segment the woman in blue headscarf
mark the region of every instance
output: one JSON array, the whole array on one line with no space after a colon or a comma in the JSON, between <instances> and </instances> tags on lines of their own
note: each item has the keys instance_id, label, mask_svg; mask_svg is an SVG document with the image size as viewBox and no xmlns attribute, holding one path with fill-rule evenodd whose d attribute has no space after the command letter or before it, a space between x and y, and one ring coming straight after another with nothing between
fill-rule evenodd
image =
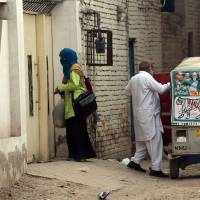
<instances>
[{"instance_id":1,"label":"woman in blue headscarf","mask_svg":"<svg viewBox=\"0 0 200 200\"><path fill-rule=\"evenodd\" d=\"M83 119L75 115L72 102L72 98L76 99L77 97L85 91L84 76L80 64L77 63L77 55L75 51L69 48L65 48L61 50L59 55L61 64L63 68L63 75L64 73L63 83L56 88L56 93L64 93L65 108L66 130L66 135L69 152L69 157L77 161L85 160L86 159L96 157L96 155L91 144L88 134L87 130L87 126L86 119Z\"/></svg>"},{"instance_id":2,"label":"woman in blue headscarf","mask_svg":"<svg viewBox=\"0 0 200 200\"><path fill-rule=\"evenodd\" d=\"M60 55L60 63L62 64L63 68L63 73L65 78L68 79L70 78L70 70L71 66L77 63L77 55L75 51L69 48L65 48L60 52L59 57Z\"/></svg>"}]
</instances>

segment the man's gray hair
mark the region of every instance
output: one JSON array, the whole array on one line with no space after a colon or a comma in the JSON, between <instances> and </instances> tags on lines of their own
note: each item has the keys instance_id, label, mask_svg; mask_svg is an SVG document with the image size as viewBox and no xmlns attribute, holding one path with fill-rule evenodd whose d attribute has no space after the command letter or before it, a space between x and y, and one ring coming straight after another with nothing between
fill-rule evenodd
<instances>
[{"instance_id":1,"label":"man's gray hair","mask_svg":"<svg viewBox=\"0 0 200 200\"><path fill-rule=\"evenodd\" d=\"M149 62L144 61L140 63L139 66L139 71L148 71L151 65Z\"/></svg>"}]
</instances>

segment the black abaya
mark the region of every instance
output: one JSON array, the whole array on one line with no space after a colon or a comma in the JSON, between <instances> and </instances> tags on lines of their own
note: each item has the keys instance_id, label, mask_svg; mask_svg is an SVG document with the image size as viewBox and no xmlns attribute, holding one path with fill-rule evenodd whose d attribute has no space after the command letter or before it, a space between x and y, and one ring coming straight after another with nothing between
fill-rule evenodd
<instances>
[{"instance_id":1,"label":"black abaya","mask_svg":"<svg viewBox=\"0 0 200 200\"><path fill-rule=\"evenodd\" d=\"M92 158L96 157L96 155L91 144L89 136L88 136L86 119L82 119L76 116L66 120L66 135L69 152L69 158L74 158L72 159L78 160Z\"/></svg>"}]
</instances>

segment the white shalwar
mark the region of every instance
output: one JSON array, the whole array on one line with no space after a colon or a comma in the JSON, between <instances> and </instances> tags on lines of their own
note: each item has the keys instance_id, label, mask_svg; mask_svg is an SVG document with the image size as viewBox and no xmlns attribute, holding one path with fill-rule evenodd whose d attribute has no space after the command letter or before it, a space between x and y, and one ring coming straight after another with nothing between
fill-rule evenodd
<instances>
[{"instance_id":1,"label":"white shalwar","mask_svg":"<svg viewBox=\"0 0 200 200\"><path fill-rule=\"evenodd\" d=\"M148 151L151 158L152 166L152 170L160 170L162 159L163 146L162 139L163 128L160 116L160 102L159 95L165 92L170 89L170 83L164 84L158 83L149 73L144 71L140 71L137 75L133 76L128 83L125 89L127 95L132 96L132 106L134 118L134 126L136 145L136 151L134 157L131 158L131 160L138 164L139 164L141 160L145 157Z\"/></svg>"}]
</instances>

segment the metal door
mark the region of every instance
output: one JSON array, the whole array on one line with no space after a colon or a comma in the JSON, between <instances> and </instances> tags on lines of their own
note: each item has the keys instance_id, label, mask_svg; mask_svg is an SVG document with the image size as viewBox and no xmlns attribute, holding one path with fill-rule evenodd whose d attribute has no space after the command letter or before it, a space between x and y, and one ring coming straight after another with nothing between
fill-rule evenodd
<instances>
[{"instance_id":1,"label":"metal door","mask_svg":"<svg viewBox=\"0 0 200 200\"><path fill-rule=\"evenodd\" d=\"M36 42L36 19L35 15L32 15L24 14L24 33L25 53L25 57L26 79L26 87L27 111L28 109L27 118L27 124L28 128L27 137L27 158L28 162L36 161L39 157L39 105L38 84L38 65L37 61Z\"/></svg>"},{"instance_id":2,"label":"metal door","mask_svg":"<svg viewBox=\"0 0 200 200\"><path fill-rule=\"evenodd\" d=\"M46 40L45 44L46 46L46 63L47 77L47 81L48 99L48 122L49 146L49 155L51 158L55 157L55 132L53 124L52 113L54 106L54 86L53 69L53 65L52 50L53 52L52 45L52 20L51 16L45 16L45 28L46 32L45 36Z\"/></svg>"}]
</instances>

